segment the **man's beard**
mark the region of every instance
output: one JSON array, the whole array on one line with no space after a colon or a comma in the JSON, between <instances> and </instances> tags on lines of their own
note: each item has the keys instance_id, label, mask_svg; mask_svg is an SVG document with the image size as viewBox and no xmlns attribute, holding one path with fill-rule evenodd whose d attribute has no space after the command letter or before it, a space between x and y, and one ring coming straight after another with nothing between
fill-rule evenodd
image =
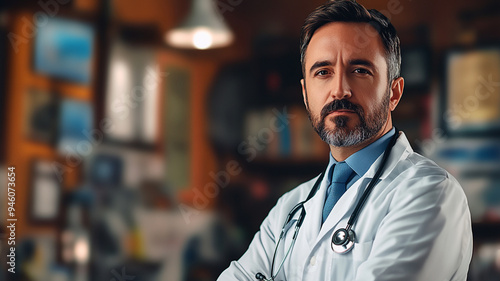
<instances>
[{"instance_id":1,"label":"man's beard","mask_svg":"<svg viewBox=\"0 0 500 281\"><path fill-rule=\"evenodd\" d=\"M328 104L322 109L319 117L313 116L309 109L307 109L309 117L314 128L323 141L335 147L347 147L359 144L369 139L379 132L387 121L389 101L390 101L389 92L375 109L373 113L365 117L364 111L362 107L356 105L345 99L339 100L335 100ZM354 111L358 116L360 121L352 130L349 130L348 126L349 120L353 117L345 116L340 116L330 117L335 125L335 129L325 129L325 120L330 113L342 109Z\"/></svg>"}]
</instances>

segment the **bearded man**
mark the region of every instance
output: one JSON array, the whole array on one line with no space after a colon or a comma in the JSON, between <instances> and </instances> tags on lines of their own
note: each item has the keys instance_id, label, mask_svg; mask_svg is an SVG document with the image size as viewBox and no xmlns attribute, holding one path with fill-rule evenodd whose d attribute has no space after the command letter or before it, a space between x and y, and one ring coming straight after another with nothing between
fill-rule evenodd
<instances>
[{"instance_id":1,"label":"bearded man","mask_svg":"<svg viewBox=\"0 0 500 281\"><path fill-rule=\"evenodd\" d=\"M329 164L319 176L298 186L282 196L264 221L245 254L222 273L218 280L286 280L387 281L432 281L466 280L472 253L472 234L469 208L462 188L453 176L430 160L414 152L404 134L393 127L391 113L397 106L403 93L404 79L400 75L400 44L395 29L386 17L376 10L368 10L354 1L340 0L329 2L319 7L306 19L301 35L302 89L304 102L314 129L330 147Z\"/></svg>"}]
</instances>

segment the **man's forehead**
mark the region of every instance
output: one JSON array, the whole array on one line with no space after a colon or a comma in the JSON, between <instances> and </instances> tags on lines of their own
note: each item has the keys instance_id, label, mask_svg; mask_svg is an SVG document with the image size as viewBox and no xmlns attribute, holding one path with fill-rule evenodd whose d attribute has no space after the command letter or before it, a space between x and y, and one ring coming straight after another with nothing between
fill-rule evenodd
<instances>
[{"instance_id":1,"label":"man's forehead","mask_svg":"<svg viewBox=\"0 0 500 281\"><path fill-rule=\"evenodd\" d=\"M381 39L376 30L370 24L366 23L338 22L332 22L321 27L313 34L305 55L306 63L309 59L316 60L322 57L324 59L333 53L337 52L341 52L345 55L351 55L360 58L372 60L376 60L380 56L384 57L385 53Z\"/></svg>"}]
</instances>

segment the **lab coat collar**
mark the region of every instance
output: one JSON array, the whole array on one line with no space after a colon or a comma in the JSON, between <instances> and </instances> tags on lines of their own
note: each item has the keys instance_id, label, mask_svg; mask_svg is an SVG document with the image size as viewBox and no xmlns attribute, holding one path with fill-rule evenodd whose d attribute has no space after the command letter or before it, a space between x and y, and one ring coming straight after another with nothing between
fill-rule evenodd
<instances>
[{"instance_id":1,"label":"lab coat collar","mask_svg":"<svg viewBox=\"0 0 500 281\"><path fill-rule=\"evenodd\" d=\"M413 150L410 145L408 140L404 132L400 131L399 136L394 146L391 151L389 158L380 178L382 180L386 178L392 171L396 166L399 161L403 158L407 157ZM384 154L381 154L370 168L366 174L365 177L369 179L373 178L382 160Z\"/></svg>"}]
</instances>

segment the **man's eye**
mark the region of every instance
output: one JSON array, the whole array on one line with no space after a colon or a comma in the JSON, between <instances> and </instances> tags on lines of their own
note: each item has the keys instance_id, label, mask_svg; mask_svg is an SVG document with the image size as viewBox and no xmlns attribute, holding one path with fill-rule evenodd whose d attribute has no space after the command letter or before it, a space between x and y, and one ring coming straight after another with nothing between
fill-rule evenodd
<instances>
[{"instance_id":1,"label":"man's eye","mask_svg":"<svg viewBox=\"0 0 500 281\"><path fill-rule=\"evenodd\" d=\"M371 74L369 73L371 72L366 69L360 68L358 68L354 70L355 73L364 74Z\"/></svg>"},{"instance_id":2,"label":"man's eye","mask_svg":"<svg viewBox=\"0 0 500 281\"><path fill-rule=\"evenodd\" d=\"M320 70L316 72L316 76L323 76L328 74L329 72L326 70Z\"/></svg>"}]
</instances>

